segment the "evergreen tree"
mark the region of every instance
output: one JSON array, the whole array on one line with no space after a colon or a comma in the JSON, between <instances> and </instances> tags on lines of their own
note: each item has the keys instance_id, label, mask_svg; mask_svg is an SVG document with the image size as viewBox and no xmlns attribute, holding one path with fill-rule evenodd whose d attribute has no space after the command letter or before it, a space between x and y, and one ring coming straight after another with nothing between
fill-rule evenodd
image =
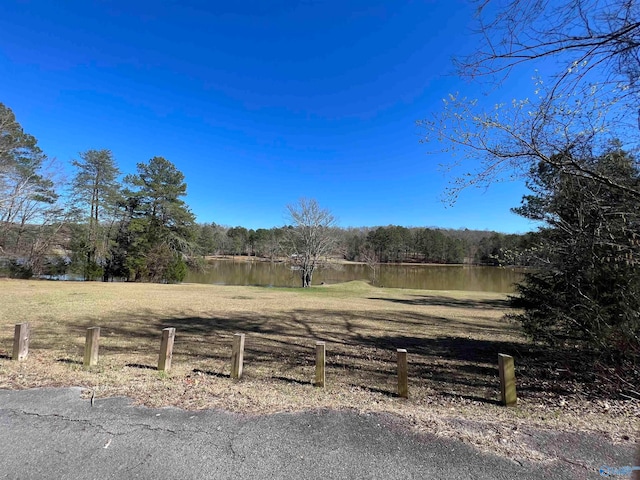
<instances>
[{"instance_id":1,"label":"evergreen tree","mask_svg":"<svg viewBox=\"0 0 640 480\"><path fill-rule=\"evenodd\" d=\"M574 159L569 161L585 163L585 167L614 180L615 185L610 186L592 179L562 173L550 164L542 163L532 172L530 186L534 194L524 197L522 206L514 210L525 217L545 222L537 237L539 242L535 249L537 260L535 267L518 287L518 295L512 298L514 306L525 310L516 316L532 339L555 343L581 344L599 351L609 360L638 359L640 355L640 200L628 191L640 188L640 173L633 158L617 147L597 158L584 160Z\"/></svg>"},{"instance_id":2,"label":"evergreen tree","mask_svg":"<svg viewBox=\"0 0 640 480\"><path fill-rule=\"evenodd\" d=\"M130 280L160 282L174 282L183 280L187 270L186 261L194 250L195 231L194 226L195 218L181 198L186 195L186 185L183 174L169 161L161 157L154 157L147 163L139 163L137 167L138 173L124 179L134 188L127 192L126 212L121 221L117 244L114 248L114 257L119 260L113 264L114 271L125 272Z\"/></svg>"},{"instance_id":3,"label":"evergreen tree","mask_svg":"<svg viewBox=\"0 0 640 480\"><path fill-rule=\"evenodd\" d=\"M113 226L119 212L120 186L117 180L119 172L112 154L109 150L89 150L80 154L80 160L72 160L72 164L77 170L72 185L76 206L84 210L84 217L88 219L83 224L85 233L76 238L75 253L81 256L82 269L86 280L92 280L103 275L112 238L115 234Z\"/></svg>"}]
</instances>

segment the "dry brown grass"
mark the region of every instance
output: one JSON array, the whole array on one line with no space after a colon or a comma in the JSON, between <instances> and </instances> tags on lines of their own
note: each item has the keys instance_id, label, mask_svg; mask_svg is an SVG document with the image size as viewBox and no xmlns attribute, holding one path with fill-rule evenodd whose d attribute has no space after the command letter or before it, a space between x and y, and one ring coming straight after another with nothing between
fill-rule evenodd
<instances>
[{"instance_id":1,"label":"dry brown grass","mask_svg":"<svg viewBox=\"0 0 640 480\"><path fill-rule=\"evenodd\" d=\"M476 292L418 291L375 288L361 282L316 287L308 290L204 285L112 284L1 280L0 285L0 388L80 385L100 396L128 396L148 406L175 406L187 409L221 408L236 412L255 414L325 408L349 408L364 412L386 412L396 415L416 430L460 438L481 448L522 458L550 461L553 457L527 440L533 430L588 431L610 442L630 442L640 427L638 401L590 401L579 378L568 374L561 359L527 345L516 327L501 320L507 308L503 295ZM497 353L515 355L519 392L519 406L507 409L498 405ZM32 330L29 358L21 363L9 361L14 323L29 322ZM162 327L177 327L172 370L166 374L155 371ZM395 348L405 348L409 351L410 400L395 397ZM102 326L99 365L87 371L81 368L85 331L88 326ZM245 375L239 382L229 379L232 334L246 333ZM311 384L314 372L314 345L317 340L327 341L327 389L316 389Z\"/></svg>"}]
</instances>

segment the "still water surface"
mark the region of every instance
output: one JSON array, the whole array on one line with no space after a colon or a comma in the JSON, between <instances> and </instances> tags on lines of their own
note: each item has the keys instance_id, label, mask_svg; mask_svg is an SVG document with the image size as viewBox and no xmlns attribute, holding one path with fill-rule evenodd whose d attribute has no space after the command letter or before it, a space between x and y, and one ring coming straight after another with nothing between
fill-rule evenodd
<instances>
[{"instance_id":1,"label":"still water surface","mask_svg":"<svg viewBox=\"0 0 640 480\"><path fill-rule=\"evenodd\" d=\"M513 284L522 278L522 273L509 268L469 266L397 265L386 265L380 265L377 274L376 285L392 288L403 288L437 290L464 290L509 293L513 292ZM290 266L282 263L258 262L237 262L226 260L213 260L203 272L189 272L184 281L194 283L233 285L252 285L282 287L297 287L300 283L299 272L291 270ZM328 284L339 283L355 280L372 281L372 270L367 265L347 264L333 268L316 270L313 279L314 286L324 282Z\"/></svg>"}]
</instances>

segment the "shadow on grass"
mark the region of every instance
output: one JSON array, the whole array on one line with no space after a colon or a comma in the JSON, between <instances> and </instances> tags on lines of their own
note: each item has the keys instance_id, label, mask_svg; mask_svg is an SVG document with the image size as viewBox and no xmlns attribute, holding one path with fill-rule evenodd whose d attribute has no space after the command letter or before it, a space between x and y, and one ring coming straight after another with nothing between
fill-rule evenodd
<instances>
[{"instance_id":1,"label":"shadow on grass","mask_svg":"<svg viewBox=\"0 0 640 480\"><path fill-rule=\"evenodd\" d=\"M396 351L401 348L407 350L410 356L432 357L469 362L497 365L498 353L502 353L522 358L526 349L525 345L519 345L509 341L491 340L484 340L454 336L441 336L434 338L419 336L396 335L392 336L361 335L358 339L358 344L372 347ZM475 373L493 373L492 369L478 369Z\"/></svg>"},{"instance_id":2,"label":"shadow on grass","mask_svg":"<svg viewBox=\"0 0 640 480\"><path fill-rule=\"evenodd\" d=\"M83 365L83 362L81 361L68 358L59 358L55 361L62 363L76 365Z\"/></svg>"},{"instance_id":3,"label":"shadow on grass","mask_svg":"<svg viewBox=\"0 0 640 480\"><path fill-rule=\"evenodd\" d=\"M524 396L541 397L549 393L562 395L588 393L596 378L578 352L556 350L524 343L524 339L519 339L515 327L485 321L475 324L472 320L439 317L422 312L399 310L338 312L334 310L312 309L285 310L281 311L265 314L253 312L232 312L226 315L197 316L173 314L162 316L149 310L110 319L103 327L111 338L136 339L136 351L156 354L162 328L176 327L174 354L197 359L219 359L226 361L230 358L233 333L245 333L245 363L250 364L270 363L294 368L307 368L313 364L315 341L327 341L327 367L352 374L361 388L377 388L381 393L389 392L380 388L388 377L395 374L396 348L408 349L410 376L438 392L459 391L460 395L479 401L492 402L486 399L499 386L497 365L499 353L512 355L515 360L518 389ZM412 301L428 304L456 305L471 308L503 308L507 303L499 300L458 300L445 297L419 297ZM112 351L127 354L126 340L113 344ZM87 321L82 320L65 328L85 331ZM126 366L155 370L155 366L130 363ZM204 374L227 378L228 375L202 370ZM284 377L279 379L296 384L299 380Z\"/></svg>"},{"instance_id":4,"label":"shadow on grass","mask_svg":"<svg viewBox=\"0 0 640 480\"><path fill-rule=\"evenodd\" d=\"M157 370L157 366L153 366L149 365L134 363L129 363L125 364L125 367L141 369L148 370Z\"/></svg>"},{"instance_id":5,"label":"shadow on grass","mask_svg":"<svg viewBox=\"0 0 640 480\"><path fill-rule=\"evenodd\" d=\"M498 375L497 363L495 367L488 367L480 365L474 364L465 364L457 367L459 371L468 373L474 375L482 375L487 376Z\"/></svg>"},{"instance_id":6,"label":"shadow on grass","mask_svg":"<svg viewBox=\"0 0 640 480\"><path fill-rule=\"evenodd\" d=\"M358 388L374 393L381 394L388 397L395 398L402 398L395 392L375 387L351 384L352 387Z\"/></svg>"},{"instance_id":7,"label":"shadow on grass","mask_svg":"<svg viewBox=\"0 0 640 480\"><path fill-rule=\"evenodd\" d=\"M296 384L308 386L309 385L313 385L313 382L300 380L298 379L288 377L280 376L272 376L271 378L293 384Z\"/></svg>"},{"instance_id":8,"label":"shadow on grass","mask_svg":"<svg viewBox=\"0 0 640 480\"><path fill-rule=\"evenodd\" d=\"M230 374L226 374L218 372L211 371L198 369L193 369L192 372L196 374L200 374L221 378L225 378L229 379L230 378Z\"/></svg>"},{"instance_id":9,"label":"shadow on grass","mask_svg":"<svg viewBox=\"0 0 640 480\"><path fill-rule=\"evenodd\" d=\"M443 392L439 394L446 397L457 398L461 398L472 401L477 402L493 405L499 406L503 403L494 399L488 399L488 398L471 395L461 394L455 394L447 392Z\"/></svg>"},{"instance_id":10,"label":"shadow on grass","mask_svg":"<svg viewBox=\"0 0 640 480\"><path fill-rule=\"evenodd\" d=\"M442 296L430 296L410 295L414 298L405 299L374 297L368 298L371 300L377 300L415 306L435 306L463 308L482 309L505 309L510 307L507 299L459 299Z\"/></svg>"}]
</instances>

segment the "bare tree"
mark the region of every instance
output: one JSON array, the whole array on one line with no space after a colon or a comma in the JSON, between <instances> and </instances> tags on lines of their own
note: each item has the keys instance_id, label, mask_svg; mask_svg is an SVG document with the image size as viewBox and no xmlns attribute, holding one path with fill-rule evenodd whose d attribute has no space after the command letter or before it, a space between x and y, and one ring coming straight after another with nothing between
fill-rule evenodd
<instances>
[{"instance_id":1,"label":"bare tree","mask_svg":"<svg viewBox=\"0 0 640 480\"><path fill-rule=\"evenodd\" d=\"M558 2L543 0L511 0L496 6L486 1L478 1L479 44L474 54L457 60L460 73L465 77L483 80L490 87L508 81L511 73L534 72L534 68L545 62L546 77L536 76L531 97L502 102L488 109L475 100L454 93L445 100L443 110L433 118L418 122L427 132L424 141L457 155L447 166L457 172L448 191L449 200L454 201L461 190L470 186L488 187L497 181L519 178L535 182L535 174L543 164L557 175L589 180L604 187L602 191L616 190L634 200L640 209L640 190L637 185L624 182L610 171L599 169L593 160L607 154L613 148L626 150L636 168L640 167L640 156L634 155L640 147L638 116L640 101L640 3L626 0L562 0ZM628 241L620 241L620 249L629 249ZM634 245L635 257L640 256L640 249Z\"/></svg>"},{"instance_id":2,"label":"bare tree","mask_svg":"<svg viewBox=\"0 0 640 480\"><path fill-rule=\"evenodd\" d=\"M11 110L0 102L0 254L20 263L22 269L26 272L40 273L46 256L51 253L52 248L60 244L63 240L59 234L67 218L67 212L60 205L58 193L63 183L56 162L47 158L37 145L37 140L32 136L24 132Z\"/></svg>"},{"instance_id":3,"label":"bare tree","mask_svg":"<svg viewBox=\"0 0 640 480\"><path fill-rule=\"evenodd\" d=\"M540 162L550 165L560 173L584 177L624 191L640 198L639 192L575 160L579 158L594 158L606 151L614 139L621 138L625 149L632 152L638 147L638 121L640 86L640 6L639 2L624 0L567 0L556 2L545 0L512 0L497 6L484 0L478 3L479 46L472 55L456 60L459 71L466 78L482 79L487 86L503 85L513 73L535 77L532 92L521 99L500 99L496 107L482 108L477 100L453 93L444 102L444 110L433 118L418 122L427 132L424 140L432 145L439 141L442 148L434 147L434 151L456 152L457 158L447 165L454 170L461 168L449 191L452 200L464 188L474 185L485 187L496 181L517 177L526 178L532 167ZM542 78L535 69L541 66L552 72Z\"/></svg>"},{"instance_id":4,"label":"bare tree","mask_svg":"<svg viewBox=\"0 0 640 480\"><path fill-rule=\"evenodd\" d=\"M361 247L359 252L359 256L362 260L369 268L372 274L372 282L374 286L377 282L378 278L378 273L380 266L380 260L379 256L374 248L368 243L367 243Z\"/></svg>"},{"instance_id":5,"label":"bare tree","mask_svg":"<svg viewBox=\"0 0 640 480\"><path fill-rule=\"evenodd\" d=\"M43 174L43 167L46 157L37 145L37 140L32 136L24 132L11 109L0 103L0 247L4 245L7 240L8 231L13 229L13 225L26 217L25 221L29 220L34 210L34 203L51 203L55 196L52 190L53 184L49 178Z\"/></svg>"},{"instance_id":6,"label":"bare tree","mask_svg":"<svg viewBox=\"0 0 640 480\"><path fill-rule=\"evenodd\" d=\"M307 289L311 284L314 271L326 258L332 251L335 245L335 238L332 231L336 221L333 215L326 209L322 209L314 199L307 199L301 198L297 204L291 204L287 206L291 222L294 228L290 230L291 253L291 261L300 271L302 287Z\"/></svg>"},{"instance_id":7,"label":"bare tree","mask_svg":"<svg viewBox=\"0 0 640 480\"><path fill-rule=\"evenodd\" d=\"M487 0L477 0L477 20L479 28L478 48L469 56L456 60L460 73L467 77L490 76L507 76L517 65L549 57L557 62L558 70L555 75L556 90L571 90L588 75L597 74L599 82L611 82L616 86L620 81L628 83L636 89L640 73L640 6L637 2L628 0L511 0L496 6ZM576 68L580 68L580 76L572 76Z\"/></svg>"}]
</instances>

